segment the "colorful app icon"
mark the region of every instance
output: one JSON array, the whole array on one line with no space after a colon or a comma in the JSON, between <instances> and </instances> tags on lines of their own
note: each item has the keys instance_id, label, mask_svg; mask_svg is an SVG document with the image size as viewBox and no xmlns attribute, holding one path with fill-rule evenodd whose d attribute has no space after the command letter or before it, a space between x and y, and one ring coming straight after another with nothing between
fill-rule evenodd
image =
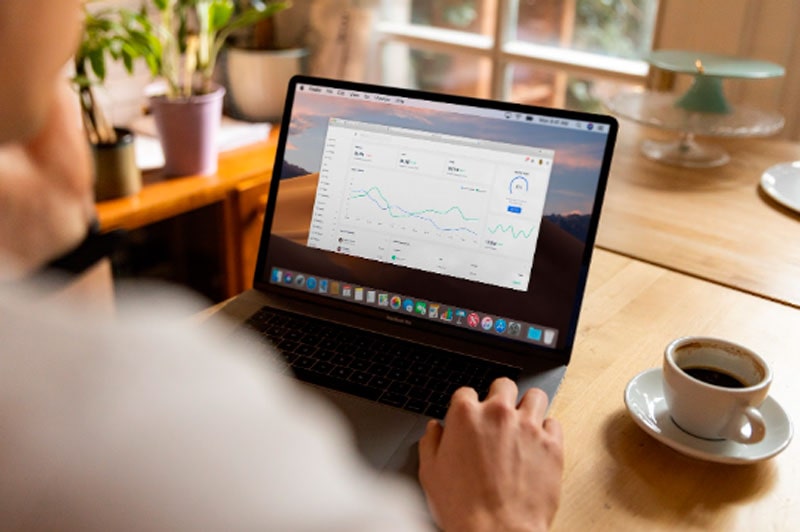
<instances>
[{"instance_id":1,"label":"colorful app icon","mask_svg":"<svg viewBox=\"0 0 800 532\"><path fill-rule=\"evenodd\" d=\"M517 336L520 334L521 330L521 324L517 322L511 321L508 325L508 334L513 336Z\"/></svg>"},{"instance_id":2,"label":"colorful app icon","mask_svg":"<svg viewBox=\"0 0 800 532\"><path fill-rule=\"evenodd\" d=\"M394 310L398 310L401 308L402 302L401 298L398 296L392 296L390 300L390 307Z\"/></svg>"},{"instance_id":3,"label":"colorful app icon","mask_svg":"<svg viewBox=\"0 0 800 532\"><path fill-rule=\"evenodd\" d=\"M374 304L376 301L376 292L372 290L370 290L366 292L366 302L369 303Z\"/></svg>"},{"instance_id":4,"label":"colorful app icon","mask_svg":"<svg viewBox=\"0 0 800 532\"><path fill-rule=\"evenodd\" d=\"M361 287L356 287L354 291L354 299L357 301L363 301L364 299L364 289Z\"/></svg>"},{"instance_id":5,"label":"colorful app icon","mask_svg":"<svg viewBox=\"0 0 800 532\"><path fill-rule=\"evenodd\" d=\"M463 324L466 319L467 315L466 311L462 309L457 309L455 312L456 320L456 324L460 325Z\"/></svg>"},{"instance_id":6,"label":"colorful app icon","mask_svg":"<svg viewBox=\"0 0 800 532\"><path fill-rule=\"evenodd\" d=\"M326 279L321 279L319 282L319 292L322 293L327 293L328 291L328 285L329 281Z\"/></svg>"},{"instance_id":7,"label":"colorful app icon","mask_svg":"<svg viewBox=\"0 0 800 532\"><path fill-rule=\"evenodd\" d=\"M504 319L500 318L498 319L497 319L494 326L495 330L498 334L503 334L507 329L507 323Z\"/></svg>"},{"instance_id":8,"label":"colorful app icon","mask_svg":"<svg viewBox=\"0 0 800 532\"><path fill-rule=\"evenodd\" d=\"M424 301L417 301L415 305L415 309L414 309L417 314L423 315L423 316L427 314L427 303Z\"/></svg>"},{"instance_id":9,"label":"colorful app icon","mask_svg":"<svg viewBox=\"0 0 800 532\"><path fill-rule=\"evenodd\" d=\"M494 322L492 318L488 316L486 316L482 319L481 323L481 327L485 330L491 330Z\"/></svg>"},{"instance_id":10,"label":"colorful app icon","mask_svg":"<svg viewBox=\"0 0 800 532\"><path fill-rule=\"evenodd\" d=\"M428 310L428 317L433 319L438 318L440 305L438 304L433 304L433 303L429 305Z\"/></svg>"},{"instance_id":11,"label":"colorful app icon","mask_svg":"<svg viewBox=\"0 0 800 532\"><path fill-rule=\"evenodd\" d=\"M315 290L317 286L317 282L316 278L312 277L309 277L306 282L306 285L307 289L311 290Z\"/></svg>"},{"instance_id":12,"label":"colorful app icon","mask_svg":"<svg viewBox=\"0 0 800 532\"><path fill-rule=\"evenodd\" d=\"M301 274L298 274L295 279L295 284L298 286L303 286L305 283L305 276Z\"/></svg>"},{"instance_id":13,"label":"colorful app icon","mask_svg":"<svg viewBox=\"0 0 800 532\"><path fill-rule=\"evenodd\" d=\"M272 282L276 283L280 283L281 282L283 277L283 271L277 268L273 268L272 273Z\"/></svg>"},{"instance_id":14,"label":"colorful app icon","mask_svg":"<svg viewBox=\"0 0 800 532\"><path fill-rule=\"evenodd\" d=\"M470 313L467 317L466 319L467 323L470 327L475 328L480 324L480 316L476 313Z\"/></svg>"},{"instance_id":15,"label":"colorful app icon","mask_svg":"<svg viewBox=\"0 0 800 532\"><path fill-rule=\"evenodd\" d=\"M346 285L346 284L342 286L342 295L345 297L352 297L353 289L354 288L350 285Z\"/></svg>"},{"instance_id":16,"label":"colorful app icon","mask_svg":"<svg viewBox=\"0 0 800 532\"><path fill-rule=\"evenodd\" d=\"M340 291L340 283L337 281L331 281L330 288L330 293L333 295L339 295Z\"/></svg>"},{"instance_id":17,"label":"colorful app icon","mask_svg":"<svg viewBox=\"0 0 800 532\"><path fill-rule=\"evenodd\" d=\"M389 304L389 299L388 294L384 293L379 293L378 296L378 305L381 306L388 306Z\"/></svg>"},{"instance_id":18,"label":"colorful app icon","mask_svg":"<svg viewBox=\"0 0 800 532\"><path fill-rule=\"evenodd\" d=\"M453 319L453 309L451 308L447 308L447 309L441 312L439 317L441 321L451 322Z\"/></svg>"},{"instance_id":19,"label":"colorful app icon","mask_svg":"<svg viewBox=\"0 0 800 532\"><path fill-rule=\"evenodd\" d=\"M410 313L414 311L414 301L410 299L405 299L403 302L403 308L406 312Z\"/></svg>"},{"instance_id":20,"label":"colorful app icon","mask_svg":"<svg viewBox=\"0 0 800 532\"><path fill-rule=\"evenodd\" d=\"M538 328L531 326L530 326L528 330L527 337L530 340L537 341L541 341L542 337L542 330Z\"/></svg>"},{"instance_id":21,"label":"colorful app icon","mask_svg":"<svg viewBox=\"0 0 800 532\"><path fill-rule=\"evenodd\" d=\"M286 272L284 276L284 282L287 284L291 284L293 281L293 274L289 272Z\"/></svg>"}]
</instances>

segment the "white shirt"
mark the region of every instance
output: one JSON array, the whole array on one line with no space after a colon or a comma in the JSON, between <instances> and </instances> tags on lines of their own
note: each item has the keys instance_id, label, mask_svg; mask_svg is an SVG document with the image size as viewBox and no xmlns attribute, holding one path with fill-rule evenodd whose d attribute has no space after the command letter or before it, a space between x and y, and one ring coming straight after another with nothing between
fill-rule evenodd
<instances>
[{"instance_id":1,"label":"white shirt","mask_svg":"<svg viewBox=\"0 0 800 532\"><path fill-rule=\"evenodd\" d=\"M114 319L99 317L79 308L44 304L28 292L0 290L0 530L149 530L402 531L428 529L418 492L402 481L379 476L360 461L342 421L331 408L301 391L291 380L275 374L268 357L248 344L225 336L211 322L200 325L185 318L195 311L182 295L160 289L158 294L138 298Z\"/></svg>"}]
</instances>

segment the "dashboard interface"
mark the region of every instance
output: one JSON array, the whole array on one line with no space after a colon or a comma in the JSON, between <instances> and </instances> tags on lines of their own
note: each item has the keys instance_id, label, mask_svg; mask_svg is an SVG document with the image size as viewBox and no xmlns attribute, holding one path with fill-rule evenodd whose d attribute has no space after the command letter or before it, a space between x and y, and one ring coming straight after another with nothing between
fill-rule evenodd
<instances>
[{"instance_id":1,"label":"dashboard interface","mask_svg":"<svg viewBox=\"0 0 800 532\"><path fill-rule=\"evenodd\" d=\"M308 241L308 246L525 292L528 287L553 159L553 150L476 139L335 118L331 118L328 125Z\"/></svg>"}]
</instances>

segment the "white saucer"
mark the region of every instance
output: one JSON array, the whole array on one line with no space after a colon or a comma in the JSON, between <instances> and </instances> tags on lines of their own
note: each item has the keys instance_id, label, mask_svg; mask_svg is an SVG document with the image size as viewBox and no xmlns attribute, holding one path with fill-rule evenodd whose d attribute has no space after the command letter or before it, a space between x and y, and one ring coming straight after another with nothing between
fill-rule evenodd
<instances>
[{"instance_id":1,"label":"white saucer","mask_svg":"<svg viewBox=\"0 0 800 532\"><path fill-rule=\"evenodd\" d=\"M762 189L773 199L782 205L795 211L800 212L800 161L782 163L771 167L763 173L760 181Z\"/></svg>"},{"instance_id":2,"label":"white saucer","mask_svg":"<svg viewBox=\"0 0 800 532\"><path fill-rule=\"evenodd\" d=\"M697 438L685 432L676 426L669 415L663 395L661 368L654 368L641 373L631 380L625 389L625 402L629 412L636 423L646 432L659 441L679 452L697 458L714 462L733 464L752 463L770 458L781 452L791 441L793 433L792 424L782 407L770 396L765 400L760 409L767 426L766 436L761 442L754 444L743 444L728 440L714 441Z\"/></svg>"}]
</instances>

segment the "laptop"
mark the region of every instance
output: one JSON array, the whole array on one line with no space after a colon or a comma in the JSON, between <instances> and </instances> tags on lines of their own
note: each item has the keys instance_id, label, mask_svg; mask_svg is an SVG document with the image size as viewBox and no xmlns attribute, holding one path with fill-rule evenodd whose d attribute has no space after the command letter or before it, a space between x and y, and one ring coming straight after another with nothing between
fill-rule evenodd
<instances>
[{"instance_id":1,"label":"laptop","mask_svg":"<svg viewBox=\"0 0 800 532\"><path fill-rule=\"evenodd\" d=\"M252 289L232 299L221 312L259 335L284 356L291 374L325 396L351 421L360 451L376 468L416 473L416 443L430 417L443 418L452 391L465 384L485 395L493 379L506 375L516 381L522 391L539 386L553 399L570 360L617 129L616 120L607 116L303 76L297 76L289 84Z\"/></svg>"}]
</instances>

